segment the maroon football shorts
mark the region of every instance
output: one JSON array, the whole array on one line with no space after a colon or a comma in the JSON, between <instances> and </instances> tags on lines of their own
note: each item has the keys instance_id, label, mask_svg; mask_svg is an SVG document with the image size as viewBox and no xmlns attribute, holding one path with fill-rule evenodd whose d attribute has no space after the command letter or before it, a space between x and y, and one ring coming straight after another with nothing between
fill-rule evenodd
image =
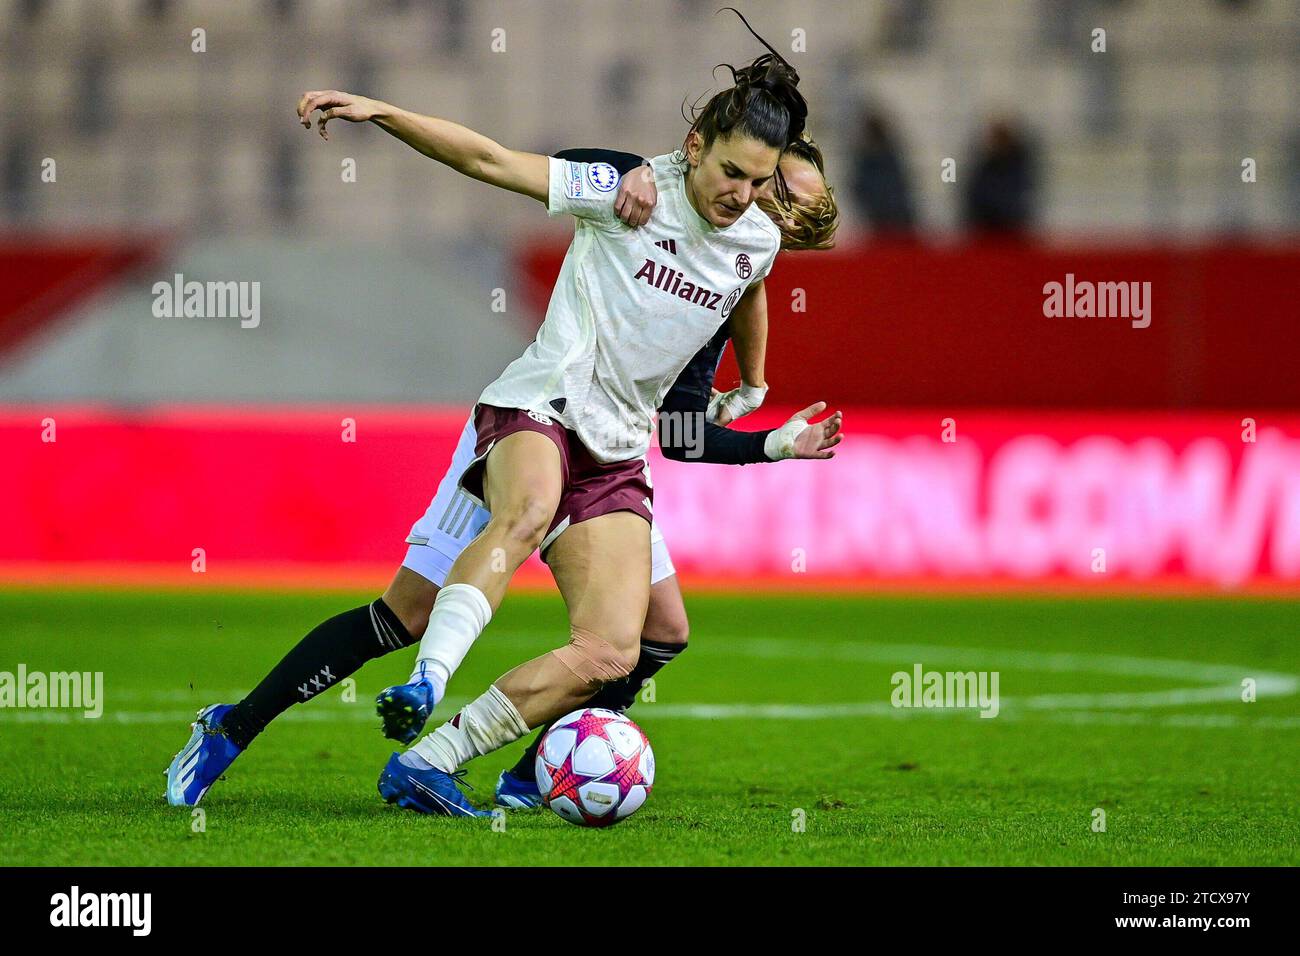
<instances>
[{"instance_id":1,"label":"maroon football shorts","mask_svg":"<svg viewBox=\"0 0 1300 956\"><path fill-rule=\"evenodd\" d=\"M598 516L624 510L632 511L652 523L653 492L647 477L647 464L643 458L603 464L596 461L575 433L547 416L520 409L478 404L475 411L474 424L477 437L474 459L460 478L460 486L481 504L487 455L495 443L518 431L534 431L550 437L559 451L562 471L562 489L558 508L540 547L544 560L546 550L567 527Z\"/></svg>"}]
</instances>

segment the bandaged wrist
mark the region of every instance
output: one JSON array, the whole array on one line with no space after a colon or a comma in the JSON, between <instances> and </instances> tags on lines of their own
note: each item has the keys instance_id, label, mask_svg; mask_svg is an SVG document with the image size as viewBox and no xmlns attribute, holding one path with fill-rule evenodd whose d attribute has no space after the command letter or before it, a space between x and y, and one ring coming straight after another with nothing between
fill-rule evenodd
<instances>
[{"instance_id":1,"label":"bandaged wrist","mask_svg":"<svg viewBox=\"0 0 1300 956\"><path fill-rule=\"evenodd\" d=\"M776 461L792 458L796 457L795 442L802 431L809 427L806 420L795 418L769 433L764 442L764 453L770 460Z\"/></svg>"},{"instance_id":2,"label":"bandaged wrist","mask_svg":"<svg viewBox=\"0 0 1300 956\"><path fill-rule=\"evenodd\" d=\"M758 409L762 404L768 389L767 385L753 386L742 384L739 388L714 396L708 406L707 420L711 422L716 421L720 412L725 410L733 421Z\"/></svg>"}]
</instances>

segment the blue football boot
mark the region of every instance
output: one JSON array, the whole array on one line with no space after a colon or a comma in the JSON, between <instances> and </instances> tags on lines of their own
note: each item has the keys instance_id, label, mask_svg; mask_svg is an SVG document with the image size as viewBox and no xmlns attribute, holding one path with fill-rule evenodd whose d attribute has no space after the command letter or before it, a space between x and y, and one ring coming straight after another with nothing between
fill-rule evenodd
<instances>
[{"instance_id":1,"label":"blue football boot","mask_svg":"<svg viewBox=\"0 0 1300 956\"><path fill-rule=\"evenodd\" d=\"M419 679L410 683L388 687L376 697L376 712L381 717L384 736L408 745L419 735L437 703L432 685L428 680Z\"/></svg>"},{"instance_id":2,"label":"blue football boot","mask_svg":"<svg viewBox=\"0 0 1300 956\"><path fill-rule=\"evenodd\" d=\"M399 807L433 815L485 817L491 816L490 812L477 809L469 803L460 788L464 783L464 769L452 774L435 768L419 769L401 764L399 754L394 752L378 779L378 791L386 803L394 803Z\"/></svg>"},{"instance_id":3,"label":"blue football boot","mask_svg":"<svg viewBox=\"0 0 1300 956\"><path fill-rule=\"evenodd\" d=\"M508 770L502 771L495 789L495 801L498 806L516 810L536 809L542 807L542 797L535 779L521 779Z\"/></svg>"},{"instance_id":4,"label":"blue football boot","mask_svg":"<svg viewBox=\"0 0 1300 956\"><path fill-rule=\"evenodd\" d=\"M213 704L199 711L197 720L192 724L193 732L185 747L177 754L166 771L167 781L166 799L170 805L197 805L210 787L228 768L242 752L225 734L220 725L221 720L233 705Z\"/></svg>"}]
</instances>

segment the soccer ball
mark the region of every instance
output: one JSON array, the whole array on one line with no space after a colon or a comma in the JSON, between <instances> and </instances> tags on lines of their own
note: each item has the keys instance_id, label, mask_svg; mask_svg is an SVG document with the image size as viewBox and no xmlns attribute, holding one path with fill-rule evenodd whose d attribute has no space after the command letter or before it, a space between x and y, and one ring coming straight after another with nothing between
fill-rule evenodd
<instances>
[{"instance_id":1,"label":"soccer ball","mask_svg":"<svg viewBox=\"0 0 1300 956\"><path fill-rule=\"evenodd\" d=\"M655 763L652 748L641 729L623 715L609 710L592 708L574 711L556 722L545 734L538 751L535 765L536 777L543 803L563 819L580 826L601 827L613 825L634 813L648 798L654 781Z\"/></svg>"}]
</instances>

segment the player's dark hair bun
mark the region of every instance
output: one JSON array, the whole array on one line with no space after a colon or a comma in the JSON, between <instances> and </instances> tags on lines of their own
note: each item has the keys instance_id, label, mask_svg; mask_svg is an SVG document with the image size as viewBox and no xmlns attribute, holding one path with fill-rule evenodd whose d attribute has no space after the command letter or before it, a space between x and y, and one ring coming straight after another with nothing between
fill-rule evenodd
<instances>
[{"instance_id":1,"label":"player's dark hair bun","mask_svg":"<svg viewBox=\"0 0 1300 956\"><path fill-rule=\"evenodd\" d=\"M808 107L798 88L799 77L797 72L777 51L752 29L740 12L728 7L723 9L734 11L749 30L768 50L746 66L738 68L722 63L731 73L734 86L713 96L692 120L692 128L700 133L707 148L717 137L738 134L751 136L783 151L801 136L806 125Z\"/></svg>"},{"instance_id":2,"label":"player's dark hair bun","mask_svg":"<svg viewBox=\"0 0 1300 956\"><path fill-rule=\"evenodd\" d=\"M759 57L749 66L733 71L736 88L766 94L786 109L788 117L788 129L786 145L799 139L806 125L807 105L797 86L799 79L797 72L776 54L769 53Z\"/></svg>"}]
</instances>

